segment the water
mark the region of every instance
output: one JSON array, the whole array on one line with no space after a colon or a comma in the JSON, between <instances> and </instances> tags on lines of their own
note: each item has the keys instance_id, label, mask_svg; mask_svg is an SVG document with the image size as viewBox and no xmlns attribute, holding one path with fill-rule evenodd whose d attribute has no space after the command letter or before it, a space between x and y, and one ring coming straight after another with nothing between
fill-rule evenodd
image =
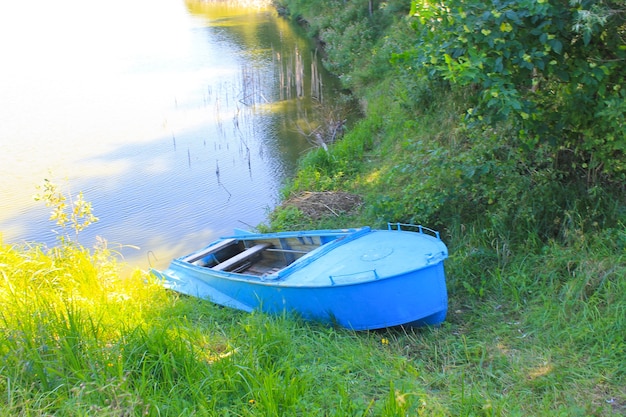
<instances>
[{"instance_id":1,"label":"water","mask_svg":"<svg viewBox=\"0 0 626 417\"><path fill-rule=\"evenodd\" d=\"M184 0L110 0L101 2L36 0L27 2L3 2L0 6L0 50L3 57L0 72L0 232L5 243L31 241L54 245L60 230L48 219L50 210L31 198L46 177L59 185L67 193L75 195L81 190L100 220L80 234L80 244L92 246L100 235L132 265L164 267L170 259L201 247L236 227L249 228L266 220L267 212L277 204L279 192L285 180L293 175L297 160L311 145L296 131L296 122L315 118L312 96L323 96L326 101L333 93L333 81L325 76L323 87L311 82L312 48L293 26L276 16L275 11L267 7Z\"/></svg>"}]
</instances>

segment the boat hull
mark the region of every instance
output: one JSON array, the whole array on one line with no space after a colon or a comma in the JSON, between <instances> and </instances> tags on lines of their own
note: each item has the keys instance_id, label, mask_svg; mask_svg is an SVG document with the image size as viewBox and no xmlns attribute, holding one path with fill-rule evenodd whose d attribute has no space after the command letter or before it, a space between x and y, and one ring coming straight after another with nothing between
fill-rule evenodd
<instances>
[{"instance_id":1,"label":"boat hull","mask_svg":"<svg viewBox=\"0 0 626 417\"><path fill-rule=\"evenodd\" d=\"M192 270L186 271L182 277L177 272L170 269L163 272L170 288L185 294L209 300L217 304L249 312L257 310L272 314L287 312L296 314L304 319L339 325L354 330L370 330L402 325L412 326L437 325L445 320L447 309L447 295L443 265L440 263L426 268L400 275L357 284L338 285L323 287L294 287L274 286L262 283L254 283L233 281Z\"/></svg>"},{"instance_id":2,"label":"boat hull","mask_svg":"<svg viewBox=\"0 0 626 417\"><path fill-rule=\"evenodd\" d=\"M430 262L421 263L414 268L381 277L376 271L377 264L372 265L372 269L347 276L333 277L329 275L324 278L323 285L306 275L316 273L315 263L324 264L325 259L334 260L331 253L296 269L292 276L302 276L303 283L290 283L288 279L267 280L243 278L235 274L205 268L186 262L181 258L173 261L170 268L157 274L163 278L167 287L181 293L209 300L217 304L249 312L255 310L271 314L294 313L304 319L339 325L354 330L371 330L401 325L412 326L436 325L445 320L447 309L447 294L443 261L448 251ZM378 265L380 270L384 270L384 266ZM395 260L388 258L387 263Z\"/></svg>"}]
</instances>

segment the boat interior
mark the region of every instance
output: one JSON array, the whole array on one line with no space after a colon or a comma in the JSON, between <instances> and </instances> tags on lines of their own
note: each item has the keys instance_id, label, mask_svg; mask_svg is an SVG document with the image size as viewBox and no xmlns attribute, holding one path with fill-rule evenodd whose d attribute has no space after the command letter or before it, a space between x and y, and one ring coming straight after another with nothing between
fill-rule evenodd
<instances>
[{"instance_id":1,"label":"boat interior","mask_svg":"<svg viewBox=\"0 0 626 417\"><path fill-rule=\"evenodd\" d=\"M259 276L261 277L273 274L288 266L301 257L328 242L334 240L336 236L331 238L320 236L298 236L294 237L261 239L239 239L235 238L223 239L212 245L183 259L185 262L219 271Z\"/></svg>"}]
</instances>

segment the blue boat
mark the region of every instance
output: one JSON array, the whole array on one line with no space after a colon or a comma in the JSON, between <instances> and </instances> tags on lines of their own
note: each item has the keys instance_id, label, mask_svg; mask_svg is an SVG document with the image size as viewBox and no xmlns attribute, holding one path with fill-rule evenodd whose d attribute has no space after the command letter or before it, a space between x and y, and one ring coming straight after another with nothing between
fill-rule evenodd
<instances>
[{"instance_id":1,"label":"blue boat","mask_svg":"<svg viewBox=\"0 0 626 417\"><path fill-rule=\"evenodd\" d=\"M272 314L295 313L304 319L339 325L354 330L371 330L401 325L408 326L436 325L445 320L447 309L447 294L443 264L448 255L448 250L437 232L424 227L391 222L386 230L375 230L368 227L348 229L283 232L262 234L238 231L232 236L222 237L201 250L173 260L167 270L154 272L166 287L184 294L207 299L217 304L249 312L257 310Z\"/></svg>"}]
</instances>

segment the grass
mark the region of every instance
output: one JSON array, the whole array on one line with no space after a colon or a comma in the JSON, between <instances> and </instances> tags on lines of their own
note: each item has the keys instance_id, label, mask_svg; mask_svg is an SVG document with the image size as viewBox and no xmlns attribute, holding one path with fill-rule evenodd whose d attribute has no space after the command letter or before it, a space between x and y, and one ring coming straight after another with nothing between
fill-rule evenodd
<instances>
[{"instance_id":1,"label":"grass","mask_svg":"<svg viewBox=\"0 0 626 417\"><path fill-rule=\"evenodd\" d=\"M37 246L0 248L1 283L0 344L0 385L4 394L0 400L0 416L81 415L335 416L476 415L622 415L626 411L625 358L626 310L626 255L614 239L598 237L593 241L567 250L558 245L547 245L543 256L509 255L514 260L494 260L496 267L487 272L481 290L462 280L465 274L458 269L472 253L470 241L466 252L458 249L447 263L451 304L448 319L440 328L400 329L359 333L300 321L296 317L241 313L166 291L142 271L121 278L113 257L101 250L91 253L71 243L49 251Z\"/></svg>"}]
</instances>

